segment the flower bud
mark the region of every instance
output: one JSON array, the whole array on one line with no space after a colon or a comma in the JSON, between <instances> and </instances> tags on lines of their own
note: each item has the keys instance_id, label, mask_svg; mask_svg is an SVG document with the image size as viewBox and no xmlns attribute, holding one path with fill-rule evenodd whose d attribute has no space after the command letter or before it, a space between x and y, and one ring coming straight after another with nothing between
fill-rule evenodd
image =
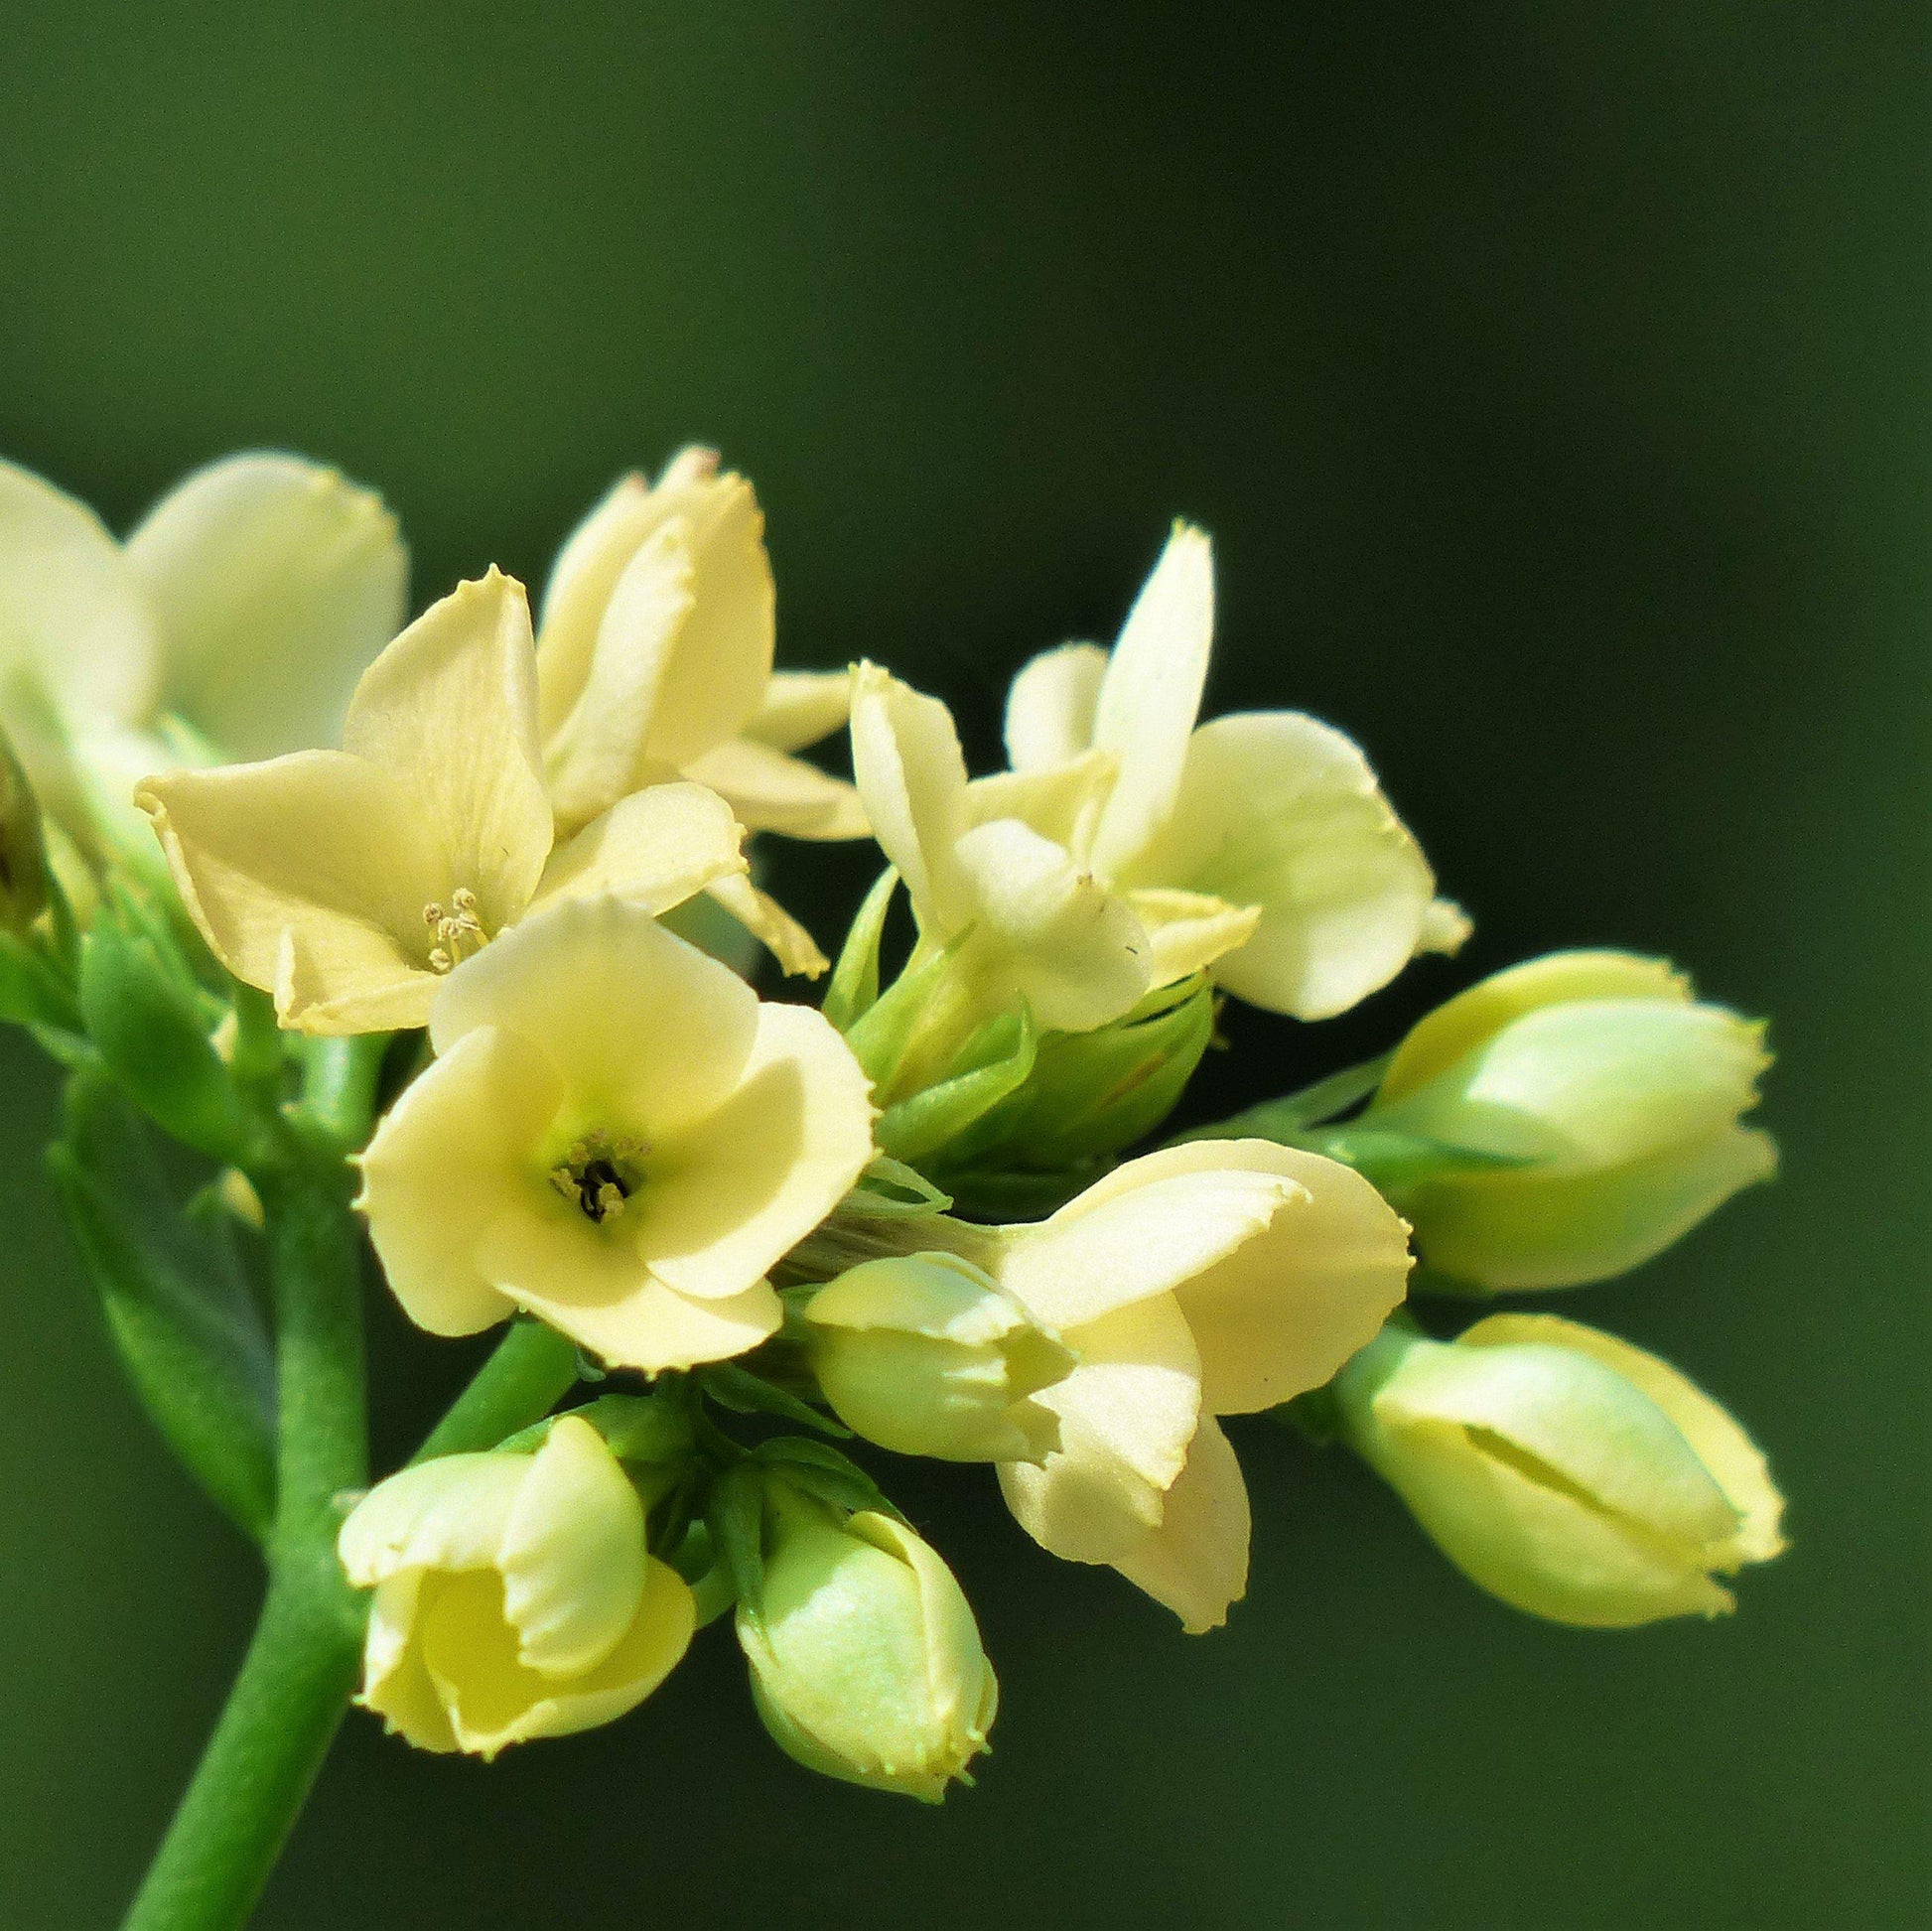
<instances>
[{"instance_id":1,"label":"flower bud","mask_svg":"<svg viewBox=\"0 0 1932 1931\"><path fill-rule=\"evenodd\" d=\"M1548 1314L1487 1317L1447 1345L1392 1325L1349 1363L1333 1385L1346 1439L1399 1493L1443 1552L1481 1587L1533 1615L1581 1626L1631 1626L1676 1615L1726 1613L1734 1597L1716 1578L1779 1554L1782 1501L1759 1450L1723 1408L1659 1358L1595 1330Z\"/></svg>"},{"instance_id":2,"label":"flower bud","mask_svg":"<svg viewBox=\"0 0 1932 1931\"><path fill-rule=\"evenodd\" d=\"M1039 1461L1060 1445L1057 1417L1032 1396L1067 1376L1077 1359L1050 1331L1035 1323L1021 1304L975 1266L948 1253L927 1253L863 1263L821 1289L804 1310L811 1363L825 1396L840 1419L861 1436L897 1452L966 1461Z\"/></svg>"},{"instance_id":3,"label":"flower bud","mask_svg":"<svg viewBox=\"0 0 1932 1931\"><path fill-rule=\"evenodd\" d=\"M1370 1174L1414 1227L1418 1252L1432 1274L1478 1289L1513 1290L1577 1285L1622 1273L1659 1253L1743 1186L1774 1172L1776 1151L1767 1134L1740 1126L1768 1060L1761 1027L1724 1008L1695 1001L1689 983L1661 962L1613 952L1569 952L1528 962L1474 986L1421 1023L1399 1048L1369 1109L1335 1135L1332 1150Z\"/></svg>"},{"instance_id":4,"label":"flower bud","mask_svg":"<svg viewBox=\"0 0 1932 1931\"><path fill-rule=\"evenodd\" d=\"M351 1584L374 1588L359 1701L419 1748L493 1756L511 1742L581 1730L616 1719L643 1700L684 1654L696 1620L691 1589L673 1570L646 1553L644 1508L622 1467L590 1424L567 1414L533 1453L502 1451L452 1455L410 1467L377 1485L345 1521L338 1548Z\"/></svg>"},{"instance_id":5,"label":"flower bud","mask_svg":"<svg viewBox=\"0 0 1932 1931\"><path fill-rule=\"evenodd\" d=\"M762 1581L756 1603L741 1602L736 1621L759 1715L779 1746L806 1767L840 1779L936 1803L986 1745L999 1695L970 1606L950 1571L923 1540L889 1515L867 1510L848 1517L780 1481L768 1489Z\"/></svg>"}]
</instances>

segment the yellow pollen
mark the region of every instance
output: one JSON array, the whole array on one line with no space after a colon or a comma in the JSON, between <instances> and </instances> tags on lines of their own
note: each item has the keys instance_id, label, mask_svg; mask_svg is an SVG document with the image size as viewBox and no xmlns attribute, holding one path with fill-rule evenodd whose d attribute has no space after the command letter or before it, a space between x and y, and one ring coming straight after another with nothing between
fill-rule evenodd
<instances>
[{"instance_id":1,"label":"yellow pollen","mask_svg":"<svg viewBox=\"0 0 1932 1931\"><path fill-rule=\"evenodd\" d=\"M602 1130L595 1130L574 1143L548 1174L551 1184L592 1222L599 1225L621 1213L642 1179L641 1159L649 1150L646 1143L634 1138L614 1136Z\"/></svg>"}]
</instances>

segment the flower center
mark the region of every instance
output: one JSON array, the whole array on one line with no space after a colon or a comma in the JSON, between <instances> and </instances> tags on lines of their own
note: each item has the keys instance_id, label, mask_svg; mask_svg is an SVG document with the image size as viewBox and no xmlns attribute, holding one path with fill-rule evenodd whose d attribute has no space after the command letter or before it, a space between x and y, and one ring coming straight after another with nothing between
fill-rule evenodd
<instances>
[{"instance_id":1,"label":"flower center","mask_svg":"<svg viewBox=\"0 0 1932 1931\"><path fill-rule=\"evenodd\" d=\"M632 1138L613 1136L597 1129L574 1143L548 1174L552 1185L596 1225L620 1214L643 1178L640 1160L649 1151L645 1142Z\"/></svg>"},{"instance_id":2,"label":"flower center","mask_svg":"<svg viewBox=\"0 0 1932 1931\"><path fill-rule=\"evenodd\" d=\"M488 935L479 918L477 896L466 887L454 891L448 909L439 901L428 901L422 913L434 941L427 957L430 971L445 975L457 964L479 951L487 941Z\"/></svg>"}]
</instances>

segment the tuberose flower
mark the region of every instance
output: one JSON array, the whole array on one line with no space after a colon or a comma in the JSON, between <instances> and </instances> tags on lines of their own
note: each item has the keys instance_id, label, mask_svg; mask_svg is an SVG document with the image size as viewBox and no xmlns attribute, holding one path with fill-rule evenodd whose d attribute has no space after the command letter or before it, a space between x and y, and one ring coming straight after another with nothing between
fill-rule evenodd
<instances>
[{"instance_id":1,"label":"tuberose flower","mask_svg":"<svg viewBox=\"0 0 1932 1931\"><path fill-rule=\"evenodd\" d=\"M1213 584L1210 542L1201 530L1178 524L1109 653L1092 644L1070 644L1035 657L1014 679L1007 708L1006 741L1014 772L1035 775L1073 770L1102 753L1098 787L1072 842L1075 854L1097 879L1142 908L1218 937L1206 964L1217 984L1251 1004L1311 1021L1343 1012L1387 982L1420 950L1454 950L1468 929L1458 909L1436 898L1433 875L1413 837L1390 809L1361 751L1344 735L1298 712L1242 712L1196 726L1213 634Z\"/></svg>"},{"instance_id":2,"label":"tuberose flower","mask_svg":"<svg viewBox=\"0 0 1932 1931\"><path fill-rule=\"evenodd\" d=\"M782 1313L765 1272L828 1214L872 1159L872 1111L866 1079L840 1035L816 1011L760 1002L737 975L664 930L636 905L610 897L566 901L521 923L448 976L429 1017L436 1059L386 1114L363 1158L360 1204L391 1288L417 1324L444 1335L477 1332L524 1308L613 1363L656 1372L735 1355L773 1332Z\"/></svg>"},{"instance_id":3,"label":"tuberose flower","mask_svg":"<svg viewBox=\"0 0 1932 1931\"><path fill-rule=\"evenodd\" d=\"M1348 1440L1402 1496L1427 1532L1472 1581L1516 1607L1563 1623L1628 1627L1675 1615L1727 1613L1735 1600L1718 1579L1780 1553L1782 1502L1761 1453L1726 1411L1660 1358L1596 1330L1551 1315L1491 1315L1447 1344L1393 1326L1344 1369L1335 1386Z\"/></svg>"},{"instance_id":4,"label":"tuberose flower","mask_svg":"<svg viewBox=\"0 0 1932 1931\"><path fill-rule=\"evenodd\" d=\"M1185 1144L1127 1162L1040 1224L1004 1227L985 1237L981 1263L1079 1356L1072 1373L1034 1397L1060 1418L1061 1446L1038 1465L1002 1463L1001 1486L1018 1521L1046 1549L1069 1560L1109 1565L1177 1614L1190 1634L1218 1625L1246 1586L1250 1512L1238 1460L1214 1417L1265 1410L1322 1383L1374 1335L1402 1297L1410 1264L1404 1224L1361 1176L1333 1162L1257 1140Z\"/></svg>"},{"instance_id":5,"label":"tuberose flower","mask_svg":"<svg viewBox=\"0 0 1932 1931\"><path fill-rule=\"evenodd\" d=\"M152 817L184 901L216 955L237 977L272 994L283 1025L310 1033L346 1034L421 1026L448 972L537 905L608 892L650 913L673 906L714 881L743 872L742 831L718 795L692 782L656 785L626 796L558 848L537 746L534 654L522 587L494 571L440 601L391 642L358 681L339 751L306 751L258 763L165 773L143 781L135 800Z\"/></svg>"},{"instance_id":6,"label":"tuberose flower","mask_svg":"<svg viewBox=\"0 0 1932 1931\"><path fill-rule=\"evenodd\" d=\"M511 1743L574 1732L617 1719L652 1692L685 1653L696 1623L692 1591L675 1571L646 1553L644 1512L637 1493L594 1427L565 1415L534 1452L491 1451L448 1456L408 1468L378 1484L351 1512L339 1535L339 1554L352 1585L373 1590L359 1701L420 1749L493 1756Z\"/></svg>"}]
</instances>

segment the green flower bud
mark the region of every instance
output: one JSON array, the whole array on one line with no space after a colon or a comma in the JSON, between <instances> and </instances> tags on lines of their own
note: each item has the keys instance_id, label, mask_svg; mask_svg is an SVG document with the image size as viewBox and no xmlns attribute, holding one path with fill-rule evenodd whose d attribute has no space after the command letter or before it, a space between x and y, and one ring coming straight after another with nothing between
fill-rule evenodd
<instances>
[{"instance_id":1,"label":"green flower bud","mask_svg":"<svg viewBox=\"0 0 1932 1931\"><path fill-rule=\"evenodd\" d=\"M1057 1417L1032 1396L1065 1378L1077 1358L984 1272L953 1255L937 1252L872 1261L851 1269L815 1294L803 1313L811 1363L833 1411L857 1434L896 1451L953 1460L1038 1462L1060 1446Z\"/></svg>"},{"instance_id":2,"label":"green flower bud","mask_svg":"<svg viewBox=\"0 0 1932 1931\"><path fill-rule=\"evenodd\" d=\"M1662 962L1609 952L1570 952L1535 960L1489 978L1437 1011L1410 1033L1361 1119L1330 1134L1331 1151L1363 1169L1414 1226L1418 1251L1433 1274L1479 1289L1514 1290L1578 1285L1622 1273L1659 1253L1742 1187L1775 1171L1775 1148L1767 1134L1740 1126L1768 1060L1761 1026L1723 1008L1695 1001L1689 983Z\"/></svg>"},{"instance_id":3,"label":"green flower bud","mask_svg":"<svg viewBox=\"0 0 1932 1931\"><path fill-rule=\"evenodd\" d=\"M997 1707L998 1687L969 1604L945 1564L918 1536L883 1512L863 1511L841 1520L840 1512L780 1481L768 1489L762 1579L756 1603L740 1602L736 1628L751 1667L755 1703L768 1730L785 1751L806 1767L837 1778L937 1803L985 1744Z\"/></svg>"},{"instance_id":4,"label":"green flower bud","mask_svg":"<svg viewBox=\"0 0 1932 1931\"><path fill-rule=\"evenodd\" d=\"M1345 1438L1401 1495L1425 1530L1471 1580L1506 1602L1547 1619L1583 1626L1631 1626L1677 1615L1726 1613L1735 1601L1717 1578L1780 1554L1782 1501L1759 1451L1725 1409L1657 1357L1590 1328L1549 1314L1487 1317L1447 1345L1392 1325L1345 1367L1333 1386Z\"/></svg>"}]
</instances>

